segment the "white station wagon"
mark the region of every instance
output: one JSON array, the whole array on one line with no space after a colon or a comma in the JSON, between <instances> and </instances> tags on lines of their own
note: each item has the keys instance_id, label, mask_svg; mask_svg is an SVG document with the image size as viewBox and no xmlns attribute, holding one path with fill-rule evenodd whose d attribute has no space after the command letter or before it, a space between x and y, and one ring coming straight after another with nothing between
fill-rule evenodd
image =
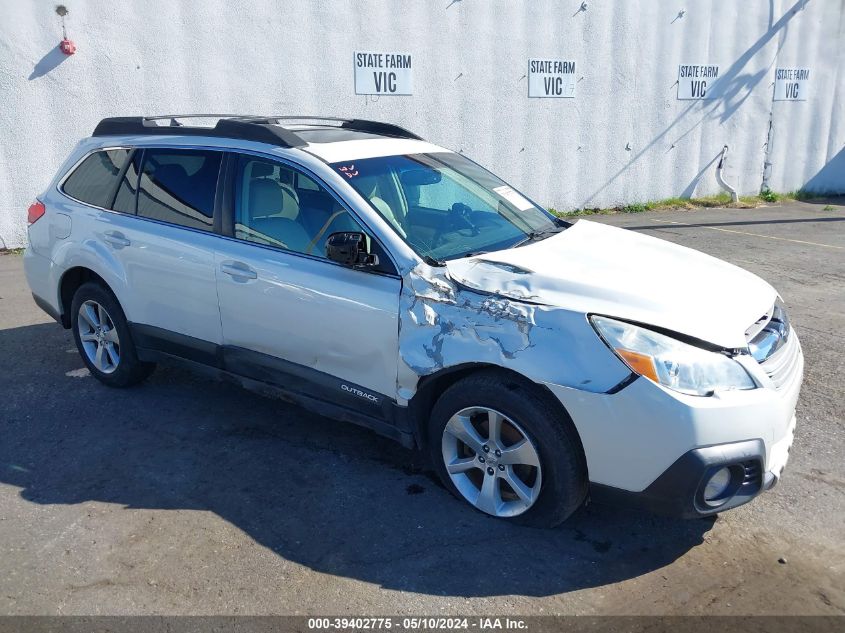
<instances>
[{"instance_id":1,"label":"white station wagon","mask_svg":"<svg viewBox=\"0 0 845 633\"><path fill-rule=\"evenodd\" d=\"M776 290L755 275L704 254L651 237L584 220L565 223L468 158L429 143L400 127L371 121L294 117L196 115L105 119L75 149L45 192L30 206L26 275L37 304L72 332L90 374L109 386L124 387L143 381L161 359L180 359L252 385L272 384L304 407L361 425L425 452L449 491L486 514L547 527L562 522L589 497L686 517L706 516L747 502L778 481L791 447L803 367L801 347ZM212 125L186 125L186 120L213 118Z\"/></svg>"}]
</instances>

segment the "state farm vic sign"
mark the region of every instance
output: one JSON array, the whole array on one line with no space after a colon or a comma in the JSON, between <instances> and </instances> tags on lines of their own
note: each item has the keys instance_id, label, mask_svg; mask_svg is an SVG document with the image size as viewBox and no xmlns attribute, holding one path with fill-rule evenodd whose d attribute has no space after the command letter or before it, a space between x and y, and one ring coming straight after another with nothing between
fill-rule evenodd
<instances>
[{"instance_id":1,"label":"state farm vic sign","mask_svg":"<svg viewBox=\"0 0 845 633\"><path fill-rule=\"evenodd\" d=\"M677 99L682 100L711 99L715 97L712 88L719 76L719 65L697 64L683 64L679 66Z\"/></svg>"},{"instance_id":2,"label":"state farm vic sign","mask_svg":"<svg viewBox=\"0 0 845 633\"><path fill-rule=\"evenodd\" d=\"M804 101L808 98L810 75L810 68L776 68L775 79L774 101Z\"/></svg>"},{"instance_id":3,"label":"state farm vic sign","mask_svg":"<svg viewBox=\"0 0 845 633\"><path fill-rule=\"evenodd\" d=\"M576 81L575 77L576 65L575 61L556 59L529 59L528 76L528 98L575 98Z\"/></svg>"},{"instance_id":4,"label":"state farm vic sign","mask_svg":"<svg viewBox=\"0 0 845 633\"><path fill-rule=\"evenodd\" d=\"M393 52L359 52L354 52L354 71L355 93L361 95L413 95L413 70L412 57L409 53Z\"/></svg>"}]
</instances>

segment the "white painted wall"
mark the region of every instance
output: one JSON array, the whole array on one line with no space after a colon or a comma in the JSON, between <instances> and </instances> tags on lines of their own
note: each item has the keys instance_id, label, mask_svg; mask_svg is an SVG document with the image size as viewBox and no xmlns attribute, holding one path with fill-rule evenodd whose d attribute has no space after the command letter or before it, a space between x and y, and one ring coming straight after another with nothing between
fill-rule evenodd
<instances>
[{"instance_id":1,"label":"white painted wall","mask_svg":"<svg viewBox=\"0 0 845 633\"><path fill-rule=\"evenodd\" d=\"M819 190L845 190L845 3L841 0L589 0L587 10L579 12L580 0L207 0L196 2L169 0L68 0L67 31L79 50L67 58L56 49L62 30L52 2L41 0L0 0L0 248L24 245L26 208L73 146L104 116L182 112L300 113L374 118L397 122L433 141L466 153L545 204L559 209L613 205L673 196L717 193L714 162L724 143L731 146L725 178L743 193L757 193L764 181L775 191L793 190L809 184ZM354 95L352 56L354 50L407 51L414 55L414 96L369 98ZM576 59L579 79L576 99L527 99L526 70L530 57ZM678 101L676 81L679 63L715 63L721 65L721 99L707 101ZM811 98L803 103L772 102L774 71L778 64L812 68Z\"/></svg>"}]
</instances>

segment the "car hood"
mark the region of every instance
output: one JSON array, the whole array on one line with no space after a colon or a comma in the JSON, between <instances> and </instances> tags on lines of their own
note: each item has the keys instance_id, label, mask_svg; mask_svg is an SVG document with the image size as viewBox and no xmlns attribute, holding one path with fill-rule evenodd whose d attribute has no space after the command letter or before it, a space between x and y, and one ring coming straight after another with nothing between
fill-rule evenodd
<instances>
[{"instance_id":1,"label":"car hood","mask_svg":"<svg viewBox=\"0 0 845 633\"><path fill-rule=\"evenodd\" d=\"M736 266L691 249L632 231L580 219L571 227L548 238L519 247L447 262L449 277L469 288L514 299L625 319L664 328L726 348L746 348L745 331L771 308L777 296L776 291L762 279Z\"/></svg>"}]
</instances>

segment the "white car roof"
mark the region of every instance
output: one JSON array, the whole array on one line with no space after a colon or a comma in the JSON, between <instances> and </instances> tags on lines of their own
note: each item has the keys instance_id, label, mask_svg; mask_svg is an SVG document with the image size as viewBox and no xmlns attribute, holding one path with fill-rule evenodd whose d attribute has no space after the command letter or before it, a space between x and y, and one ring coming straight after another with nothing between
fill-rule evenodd
<instances>
[{"instance_id":1,"label":"white car roof","mask_svg":"<svg viewBox=\"0 0 845 633\"><path fill-rule=\"evenodd\" d=\"M312 142L301 148L329 163L357 160L384 156L442 152L451 152L446 149L428 142L419 140L380 137L378 138L370 138L329 142Z\"/></svg>"}]
</instances>

